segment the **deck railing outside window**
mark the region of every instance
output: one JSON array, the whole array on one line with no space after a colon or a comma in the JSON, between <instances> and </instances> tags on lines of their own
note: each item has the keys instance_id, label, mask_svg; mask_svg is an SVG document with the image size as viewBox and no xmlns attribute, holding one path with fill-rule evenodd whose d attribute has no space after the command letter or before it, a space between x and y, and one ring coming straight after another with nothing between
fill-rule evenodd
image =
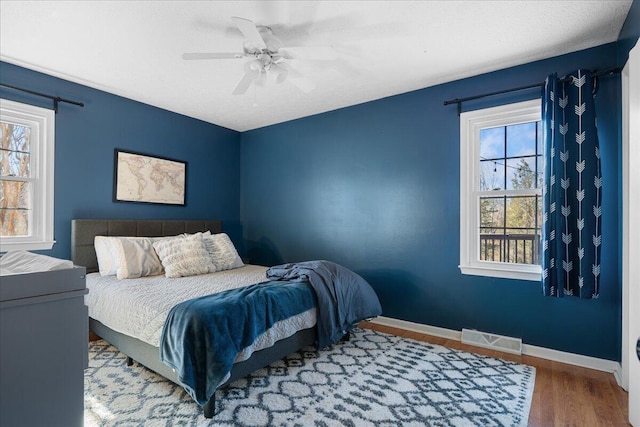
<instances>
[{"instance_id":1,"label":"deck railing outside window","mask_svg":"<svg viewBox=\"0 0 640 427\"><path fill-rule=\"evenodd\" d=\"M480 233L480 257L482 261L487 261L528 264L540 264L540 234L486 234Z\"/></svg>"}]
</instances>

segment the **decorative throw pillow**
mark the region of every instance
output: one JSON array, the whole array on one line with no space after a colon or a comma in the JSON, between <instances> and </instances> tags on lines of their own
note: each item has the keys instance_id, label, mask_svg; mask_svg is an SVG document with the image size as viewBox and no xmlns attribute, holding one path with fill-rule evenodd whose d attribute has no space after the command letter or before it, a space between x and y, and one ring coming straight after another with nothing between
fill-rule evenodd
<instances>
[{"instance_id":1,"label":"decorative throw pillow","mask_svg":"<svg viewBox=\"0 0 640 427\"><path fill-rule=\"evenodd\" d=\"M113 237L111 242L116 255L115 258L117 266L116 275L118 279L123 279L150 276L162 274L163 270L163 266L153 247L154 238L136 237Z\"/></svg>"},{"instance_id":2,"label":"decorative throw pillow","mask_svg":"<svg viewBox=\"0 0 640 427\"><path fill-rule=\"evenodd\" d=\"M187 237L195 235L208 236L212 235L211 234L210 230L208 230L204 232L188 233L183 233L178 236L180 237Z\"/></svg>"},{"instance_id":3,"label":"decorative throw pillow","mask_svg":"<svg viewBox=\"0 0 640 427\"><path fill-rule=\"evenodd\" d=\"M203 237L203 241L211 259L216 268L216 271L223 271L243 267L244 265L235 247L226 233L219 233Z\"/></svg>"},{"instance_id":4,"label":"decorative throw pillow","mask_svg":"<svg viewBox=\"0 0 640 427\"><path fill-rule=\"evenodd\" d=\"M163 239L152 243L164 267L166 277L172 278L189 276L208 273L216 271L216 267L212 262L207 251L204 246L202 233L180 238Z\"/></svg>"}]
</instances>

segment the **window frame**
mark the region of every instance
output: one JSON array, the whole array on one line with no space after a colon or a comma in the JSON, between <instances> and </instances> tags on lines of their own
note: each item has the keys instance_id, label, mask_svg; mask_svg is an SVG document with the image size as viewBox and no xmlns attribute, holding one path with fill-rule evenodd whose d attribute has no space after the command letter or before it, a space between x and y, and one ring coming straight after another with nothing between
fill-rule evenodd
<instances>
[{"instance_id":1,"label":"window frame","mask_svg":"<svg viewBox=\"0 0 640 427\"><path fill-rule=\"evenodd\" d=\"M507 126L537 121L541 121L542 112L540 99L532 100L460 113L460 263L459 267L462 274L535 281L541 281L541 266L536 264L505 263L501 262L480 260L479 240L480 220L480 196L487 195L487 191L480 191L480 130L488 128ZM524 195L529 195L531 190L501 190L490 193L495 196ZM541 188L536 191L541 195Z\"/></svg>"},{"instance_id":2,"label":"window frame","mask_svg":"<svg viewBox=\"0 0 640 427\"><path fill-rule=\"evenodd\" d=\"M31 127L30 156L32 176L28 179L2 177L3 180L12 180L32 183L32 193L30 223L29 222L30 232L28 236L0 236L0 252L5 252L11 250L50 250L55 242L53 230L54 220L54 170L55 148L55 114L53 110L0 98L0 121L10 122Z\"/></svg>"}]
</instances>

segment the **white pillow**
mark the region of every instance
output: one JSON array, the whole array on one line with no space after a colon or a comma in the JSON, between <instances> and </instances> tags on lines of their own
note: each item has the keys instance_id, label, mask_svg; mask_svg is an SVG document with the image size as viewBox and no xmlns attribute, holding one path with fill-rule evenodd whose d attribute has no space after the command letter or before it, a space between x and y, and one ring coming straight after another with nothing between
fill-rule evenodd
<instances>
[{"instance_id":1,"label":"white pillow","mask_svg":"<svg viewBox=\"0 0 640 427\"><path fill-rule=\"evenodd\" d=\"M113 250L115 254L116 272L117 279L124 279L150 276L162 274L163 270L163 266L154 249L153 244L155 238L137 237L113 237L111 241Z\"/></svg>"},{"instance_id":2,"label":"white pillow","mask_svg":"<svg viewBox=\"0 0 640 427\"><path fill-rule=\"evenodd\" d=\"M208 273L217 271L203 243L203 236L201 232L187 237L164 239L156 241L152 244L161 261L165 271L165 276L170 278L190 276Z\"/></svg>"},{"instance_id":3,"label":"white pillow","mask_svg":"<svg viewBox=\"0 0 640 427\"><path fill-rule=\"evenodd\" d=\"M217 271L223 271L243 267L244 265L235 247L226 233L219 233L203 237L203 241Z\"/></svg>"},{"instance_id":4,"label":"white pillow","mask_svg":"<svg viewBox=\"0 0 640 427\"><path fill-rule=\"evenodd\" d=\"M113 247L113 237L99 236L94 237L94 244L100 275L103 276L116 275L117 269L116 253Z\"/></svg>"},{"instance_id":5,"label":"white pillow","mask_svg":"<svg viewBox=\"0 0 640 427\"><path fill-rule=\"evenodd\" d=\"M94 239L94 246L98 262L99 271L102 276L115 275L119 278L132 278L160 274L162 273L162 266L151 244L157 238L137 237L118 237L96 236Z\"/></svg>"}]
</instances>

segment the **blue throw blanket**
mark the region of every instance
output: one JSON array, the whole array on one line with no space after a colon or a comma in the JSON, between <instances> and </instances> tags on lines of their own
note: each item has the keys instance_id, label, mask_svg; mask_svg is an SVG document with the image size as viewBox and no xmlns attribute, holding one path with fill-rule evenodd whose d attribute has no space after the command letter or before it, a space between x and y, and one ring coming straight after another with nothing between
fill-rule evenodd
<instances>
[{"instance_id":1,"label":"blue throw blanket","mask_svg":"<svg viewBox=\"0 0 640 427\"><path fill-rule=\"evenodd\" d=\"M267 270L267 278L281 280L305 281L311 285L316 293L318 304L318 322L317 326L318 336L318 348L322 348L336 342L362 320L378 316L382 313L380 302L375 292L367 282L361 277L347 268L331 262L322 260L297 263L290 263L272 267Z\"/></svg>"},{"instance_id":2,"label":"blue throw blanket","mask_svg":"<svg viewBox=\"0 0 640 427\"><path fill-rule=\"evenodd\" d=\"M160 344L160 359L176 371L179 380L195 401L203 405L211 398L230 372L236 357L244 348L252 344L255 339L278 322L313 308L316 304L314 292L307 284L288 282L266 282L242 288L231 290L186 301L173 307L163 328Z\"/></svg>"}]
</instances>

